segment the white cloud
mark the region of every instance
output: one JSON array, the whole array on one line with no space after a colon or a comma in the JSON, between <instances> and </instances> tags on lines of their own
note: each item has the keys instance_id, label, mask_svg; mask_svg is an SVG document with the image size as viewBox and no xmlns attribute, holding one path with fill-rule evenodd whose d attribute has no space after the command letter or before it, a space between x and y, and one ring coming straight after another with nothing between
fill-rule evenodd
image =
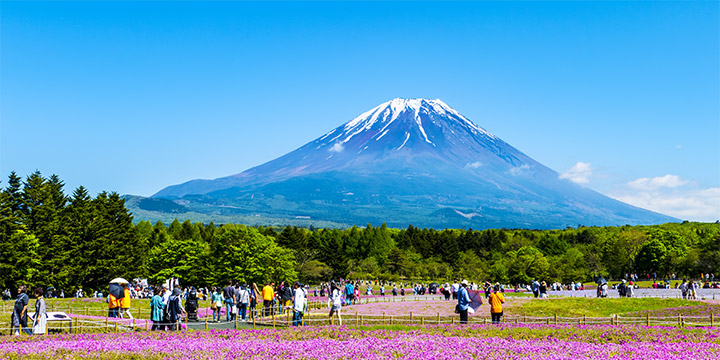
<instances>
[{"instance_id":1,"label":"white cloud","mask_svg":"<svg viewBox=\"0 0 720 360\"><path fill-rule=\"evenodd\" d=\"M514 167L510 169L510 174L514 176L517 176L529 173L530 172L530 168L528 164L524 164L518 167Z\"/></svg>"},{"instance_id":2,"label":"white cloud","mask_svg":"<svg viewBox=\"0 0 720 360\"><path fill-rule=\"evenodd\" d=\"M481 162L477 161L476 162L470 163L469 163L464 167L469 168L475 169L481 167L483 164Z\"/></svg>"},{"instance_id":3,"label":"white cloud","mask_svg":"<svg viewBox=\"0 0 720 360\"><path fill-rule=\"evenodd\" d=\"M338 152L338 153L343 151L344 149L344 145L343 147L342 143L336 143L328 150L331 152Z\"/></svg>"},{"instance_id":4,"label":"white cloud","mask_svg":"<svg viewBox=\"0 0 720 360\"><path fill-rule=\"evenodd\" d=\"M611 197L635 206L658 212L684 220L707 222L713 222L720 219L720 187L706 188L695 188L687 186L691 182L674 175L667 175L662 177L648 178L640 178L629 182L619 189L610 194Z\"/></svg>"},{"instance_id":5,"label":"white cloud","mask_svg":"<svg viewBox=\"0 0 720 360\"><path fill-rule=\"evenodd\" d=\"M664 188L675 188L679 187L688 183L686 180L682 180L679 176L675 175L668 174L662 177L646 178L640 178L632 181L628 183L629 187L639 190L646 190Z\"/></svg>"},{"instance_id":6,"label":"white cloud","mask_svg":"<svg viewBox=\"0 0 720 360\"><path fill-rule=\"evenodd\" d=\"M575 165L563 173L558 177L561 179L567 179L573 182L580 184L588 184L593 173L592 170L591 163L586 163L579 160Z\"/></svg>"}]
</instances>

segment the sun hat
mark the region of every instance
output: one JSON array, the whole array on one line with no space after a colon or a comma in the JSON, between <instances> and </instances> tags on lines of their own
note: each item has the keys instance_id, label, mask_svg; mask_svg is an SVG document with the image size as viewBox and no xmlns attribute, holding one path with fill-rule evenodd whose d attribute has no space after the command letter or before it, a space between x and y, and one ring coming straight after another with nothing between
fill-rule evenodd
<instances>
[{"instance_id":1,"label":"sun hat","mask_svg":"<svg viewBox=\"0 0 720 360\"><path fill-rule=\"evenodd\" d=\"M461 285L469 285L468 281L467 280L463 280L461 283Z\"/></svg>"}]
</instances>

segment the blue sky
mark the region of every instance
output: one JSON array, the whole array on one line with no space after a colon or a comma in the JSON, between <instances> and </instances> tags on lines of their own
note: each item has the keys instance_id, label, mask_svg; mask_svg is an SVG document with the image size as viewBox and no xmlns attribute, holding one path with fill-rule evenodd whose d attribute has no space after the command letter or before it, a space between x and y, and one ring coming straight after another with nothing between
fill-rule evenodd
<instances>
[{"instance_id":1,"label":"blue sky","mask_svg":"<svg viewBox=\"0 0 720 360\"><path fill-rule=\"evenodd\" d=\"M56 173L67 182L67 192L82 184L94 194L103 190L149 196L166 186L198 178L214 178L234 174L287 153L377 105L395 97L440 99L494 134L565 177L623 201L685 219L705 221L720 219L720 75L718 2L405 2L140 2L23 2L1 1L0 170L3 182L12 169L24 177L37 169L46 175Z\"/></svg>"}]
</instances>

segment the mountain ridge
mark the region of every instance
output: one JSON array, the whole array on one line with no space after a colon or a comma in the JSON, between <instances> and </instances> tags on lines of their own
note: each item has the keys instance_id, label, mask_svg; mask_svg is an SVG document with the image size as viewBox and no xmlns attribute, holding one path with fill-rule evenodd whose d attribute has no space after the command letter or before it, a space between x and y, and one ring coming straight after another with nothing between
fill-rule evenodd
<instances>
[{"instance_id":1,"label":"mountain ridge","mask_svg":"<svg viewBox=\"0 0 720 360\"><path fill-rule=\"evenodd\" d=\"M371 109L287 154L237 174L211 180L194 180L162 189L151 198L173 200L194 211L221 213L256 213L262 216L301 217L335 222L360 224L385 222L401 228L413 222L417 225L457 227L522 227L551 228L579 225L619 225L670 222L676 219L625 204L559 177L558 173L536 161L468 119L440 100L395 98Z\"/></svg>"}]
</instances>

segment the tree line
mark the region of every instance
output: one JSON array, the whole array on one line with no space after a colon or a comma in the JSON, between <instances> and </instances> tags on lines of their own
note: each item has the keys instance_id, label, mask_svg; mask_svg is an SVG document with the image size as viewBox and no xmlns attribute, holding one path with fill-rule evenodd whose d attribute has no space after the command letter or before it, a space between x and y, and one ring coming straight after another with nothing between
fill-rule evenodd
<instances>
[{"instance_id":1,"label":"tree line","mask_svg":"<svg viewBox=\"0 0 720 360\"><path fill-rule=\"evenodd\" d=\"M118 193L103 192L92 198L84 187L79 187L69 196L64 193L64 183L55 174L47 178L37 171L23 179L12 172L0 194L0 287L15 289L17 285L52 286L70 291L82 287L88 290L104 289L113 277L149 278L154 284L176 276L185 284L204 285L220 284L229 278L242 282L295 281L314 283L332 278L400 280L450 280L464 278L476 281L490 280L504 283L527 284L535 277L553 281L589 281L600 276L618 279L628 273L689 276L715 272L720 264L720 223L674 223L652 226L584 227L557 230L493 229L486 230L458 229L439 230L422 228L391 229L384 225L336 229L253 227L235 224L208 224L174 221L169 224L141 221L136 224Z\"/></svg>"}]
</instances>

